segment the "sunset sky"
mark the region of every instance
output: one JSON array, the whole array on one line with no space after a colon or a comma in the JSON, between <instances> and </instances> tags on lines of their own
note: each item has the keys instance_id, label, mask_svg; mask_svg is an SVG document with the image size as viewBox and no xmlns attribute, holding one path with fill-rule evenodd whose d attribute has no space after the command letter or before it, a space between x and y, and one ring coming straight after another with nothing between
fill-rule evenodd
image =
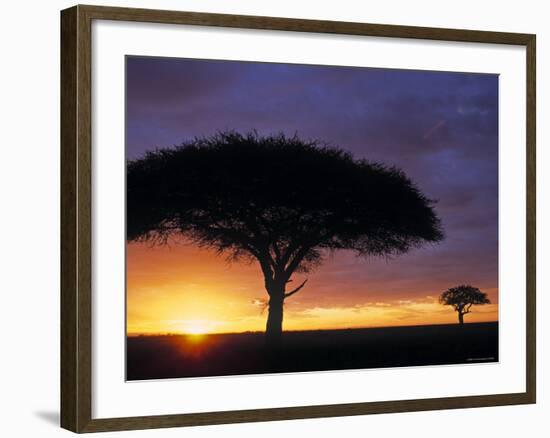
<instances>
[{"instance_id":1,"label":"sunset sky","mask_svg":"<svg viewBox=\"0 0 550 438\"><path fill-rule=\"evenodd\" d=\"M260 134L283 133L323 141L351 152L354 156L401 167L427 197L437 200L436 209L447 237L441 243L417 249L393 259L359 259L349 252L334 253L313 273L296 275L294 280L310 279L304 289L285 302L284 330L456 323L457 315L451 308L436 303L439 294L450 287L467 282L487 292L493 304L474 307L465 322L498 320L498 75L238 62L127 57L127 159L134 159L157 147L169 147L198 136L207 136L222 130L235 130L243 133L255 130ZM234 332L264 330L267 314L263 278L257 264L229 263L213 253L174 241L165 247L129 243L127 250L127 333L173 333Z\"/></svg>"}]
</instances>

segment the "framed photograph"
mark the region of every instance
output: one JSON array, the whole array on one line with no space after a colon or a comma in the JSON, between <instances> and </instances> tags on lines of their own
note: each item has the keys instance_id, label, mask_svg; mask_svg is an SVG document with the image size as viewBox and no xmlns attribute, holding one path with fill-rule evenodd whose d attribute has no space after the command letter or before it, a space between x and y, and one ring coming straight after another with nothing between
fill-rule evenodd
<instances>
[{"instance_id":1,"label":"framed photograph","mask_svg":"<svg viewBox=\"0 0 550 438\"><path fill-rule=\"evenodd\" d=\"M61 267L61 426L76 433L535 403L535 35L510 33L88 6L76 6L61 12Z\"/></svg>"}]
</instances>

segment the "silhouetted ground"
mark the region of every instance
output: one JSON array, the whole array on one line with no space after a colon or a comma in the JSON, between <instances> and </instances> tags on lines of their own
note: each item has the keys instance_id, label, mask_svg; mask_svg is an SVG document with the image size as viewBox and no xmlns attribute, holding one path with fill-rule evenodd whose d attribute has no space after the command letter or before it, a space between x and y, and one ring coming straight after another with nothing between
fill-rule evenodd
<instances>
[{"instance_id":1,"label":"silhouetted ground","mask_svg":"<svg viewBox=\"0 0 550 438\"><path fill-rule=\"evenodd\" d=\"M426 326L285 332L282 347L275 353L264 348L264 333L193 335L140 336L127 338L127 380L271 373L411 366L491 362L498 361L498 322L457 325L438 325Z\"/></svg>"}]
</instances>

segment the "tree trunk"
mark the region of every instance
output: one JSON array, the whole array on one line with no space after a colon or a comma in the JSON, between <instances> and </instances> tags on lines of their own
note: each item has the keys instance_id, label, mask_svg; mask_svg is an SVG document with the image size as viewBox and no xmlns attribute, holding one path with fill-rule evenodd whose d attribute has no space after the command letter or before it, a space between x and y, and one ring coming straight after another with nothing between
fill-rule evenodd
<instances>
[{"instance_id":1,"label":"tree trunk","mask_svg":"<svg viewBox=\"0 0 550 438\"><path fill-rule=\"evenodd\" d=\"M464 324L464 313L460 312L458 312L458 314L459 324L462 325Z\"/></svg>"},{"instance_id":2,"label":"tree trunk","mask_svg":"<svg viewBox=\"0 0 550 438\"><path fill-rule=\"evenodd\" d=\"M270 296L266 329L266 342L269 347L277 347L280 345L282 336L283 308L284 296L284 291L283 293L273 294Z\"/></svg>"}]
</instances>

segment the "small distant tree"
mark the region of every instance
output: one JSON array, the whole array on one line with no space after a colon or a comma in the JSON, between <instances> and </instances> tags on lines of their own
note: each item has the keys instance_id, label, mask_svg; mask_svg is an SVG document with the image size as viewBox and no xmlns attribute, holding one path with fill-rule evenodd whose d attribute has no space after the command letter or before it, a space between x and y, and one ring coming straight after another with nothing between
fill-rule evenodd
<instances>
[{"instance_id":1,"label":"small distant tree","mask_svg":"<svg viewBox=\"0 0 550 438\"><path fill-rule=\"evenodd\" d=\"M487 294L481 291L477 288L469 285L462 285L448 289L439 296L439 302L444 305L451 305L458 314L459 324L464 324L464 315L470 313L472 305L477 305L490 304L490 300L488 299Z\"/></svg>"}]
</instances>

